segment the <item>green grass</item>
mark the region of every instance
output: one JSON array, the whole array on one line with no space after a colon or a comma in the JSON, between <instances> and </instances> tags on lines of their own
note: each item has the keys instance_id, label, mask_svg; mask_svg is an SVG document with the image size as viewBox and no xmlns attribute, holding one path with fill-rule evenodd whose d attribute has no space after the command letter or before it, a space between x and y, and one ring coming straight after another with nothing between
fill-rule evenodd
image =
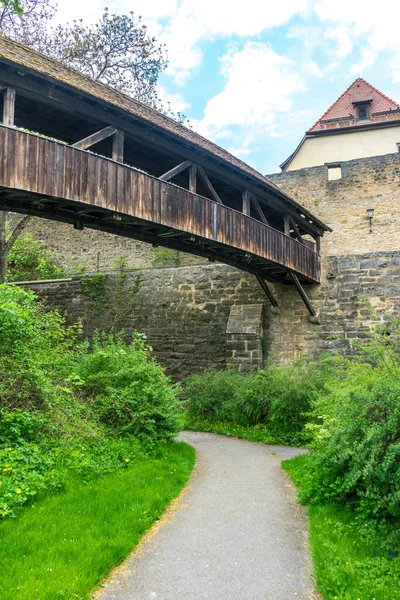
<instances>
[{"instance_id":1,"label":"green grass","mask_svg":"<svg viewBox=\"0 0 400 600\"><path fill-rule=\"evenodd\" d=\"M269 432L266 426L261 424L253 426L248 426L246 427L224 421L212 421L196 419L190 417L186 417L185 428L187 430L216 433L253 442L261 442L267 444L279 444L283 442Z\"/></svg>"},{"instance_id":2,"label":"green grass","mask_svg":"<svg viewBox=\"0 0 400 600\"><path fill-rule=\"evenodd\" d=\"M376 556L376 548L372 542L368 543L360 534L352 513L338 506L330 505L311 505L307 507L310 523L310 537L317 587L325 600L400 600L400 557L392 559L388 556ZM292 478L298 489L307 484L307 456L300 456L282 463L284 468Z\"/></svg>"},{"instance_id":3,"label":"green grass","mask_svg":"<svg viewBox=\"0 0 400 600\"><path fill-rule=\"evenodd\" d=\"M195 454L192 448L180 442L173 442L164 447L157 458L142 459L126 469L86 484L72 476L67 482L65 492L52 497L45 498L35 506L24 510L17 519L4 521L0 526L0 600L83 600L91 597L90 591L117 565L122 561L137 544L144 532L160 517L171 500L176 497L188 479L194 464Z\"/></svg>"}]
</instances>

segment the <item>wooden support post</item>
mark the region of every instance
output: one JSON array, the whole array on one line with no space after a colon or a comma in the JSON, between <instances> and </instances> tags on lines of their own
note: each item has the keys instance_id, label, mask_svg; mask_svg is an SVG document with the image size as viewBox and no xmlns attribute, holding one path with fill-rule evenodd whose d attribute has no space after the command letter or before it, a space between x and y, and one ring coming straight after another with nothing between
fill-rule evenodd
<instances>
[{"instance_id":1,"label":"wooden support post","mask_svg":"<svg viewBox=\"0 0 400 600\"><path fill-rule=\"evenodd\" d=\"M318 316L316 312L312 306L308 297L306 293L297 276L293 272L288 270L288 274L293 283L297 289L302 300L307 308L310 315L314 320L313 322L318 322Z\"/></svg>"},{"instance_id":2,"label":"wooden support post","mask_svg":"<svg viewBox=\"0 0 400 600\"><path fill-rule=\"evenodd\" d=\"M262 288L265 293L270 301L271 305L276 308L278 308L278 303L275 299L268 285L262 276L258 273L257 272L256 277Z\"/></svg>"},{"instance_id":3,"label":"wooden support post","mask_svg":"<svg viewBox=\"0 0 400 600\"><path fill-rule=\"evenodd\" d=\"M124 132L119 130L113 135L112 146L112 159L118 162L123 163L124 157Z\"/></svg>"},{"instance_id":4,"label":"wooden support post","mask_svg":"<svg viewBox=\"0 0 400 600\"><path fill-rule=\"evenodd\" d=\"M72 147L82 150L86 150L86 149L103 140L113 135L117 132L116 128L109 126L73 144L72 143Z\"/></svg>"},{"instance_id":5,"label":"wooden support post","mask_svg":"<svg viewBox=\"0 0 400 600\"><path fill-rule=\"evenodd\" d=\"M251 212L251 195L250 193L247 189L243 191L242 196L242 211L244 215L249 216L250 216Z\"/></svg>"},{"instance_id":6,"label":"wooden support post","mask_svg":"<svg viewBox=\"0 0 400 600\"><path fill-rule=\"evenodd\" d=\"M316 248L316 252L319 256L321 253L321 236L315 236Z\"/></svg>"},{"instance_id":7,"label":"wooden support post","mask_svg":"<svg viewBox=\"0 0 400 600\"><path fill-rule=\"evenodd\" d=\"M186 169L190 167L193 163L190 161L184 161L175 167L163 174L163 175L159 176L159 179L163 181L168 181L181 172Z\"/></svg>"},{"instance_id":8,"label":"wooden support post","mask_svg":"<svg viewBox=\"0 0 400 600\"><path fill-rule=\"evenodd\" d=\"M3 98L4 96L3 105L3 124L7 126L14 126L15 104L16 92L14 88L7 87L3 92Z\"/></svg>"},{"instance_id":9,"label":"wooden support post","mask_svg":"<svg viewBox=\"0 0 400 600\"><path fill-rule=\"evenodd\" d=\"M192 164L189 169L189 191L193 193L196 193L197 187L197 166L193 164Z\"/></svg>"},{"instance_id":10,"label":"wooden support post","mask_svg":"<svg viewBox=\"0 0 400 600\"><path fill-rule=\"evenodd\" d=\"M288 236L290 237L290 218L289 216L285 216L284 219L284 233Z\"/></svg>"}]
</instances>

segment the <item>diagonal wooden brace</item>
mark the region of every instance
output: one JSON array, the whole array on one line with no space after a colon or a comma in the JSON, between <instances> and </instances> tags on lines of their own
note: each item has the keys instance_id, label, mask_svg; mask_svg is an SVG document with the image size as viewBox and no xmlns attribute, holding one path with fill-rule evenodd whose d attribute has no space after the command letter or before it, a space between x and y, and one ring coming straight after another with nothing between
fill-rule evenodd
<instances>
[{"instance_id":1,"label":"diagonal wooden brace","mask_svg":"<svg viewBox=\"0 0 400 600\"><path fill-rule=\"evenodd\" d=\"M271 305L276 308L280 307L279 306L278 303L274 297L267 283L262 276L258 273L256 273L256 277L260 285L270 301Z\"/></svg>"},{"instance_id":2,"label":"diagonal wooden brace","mask_svg":"<svg viewBox=\"0 0 400 600\"><path fill-rule=\"evenodd\" d=\"M193 163L192 162L187 160L183 162L171 169L167 172L160 176L159 177L160 180L165 181L169 181L178 174L190 167L191 167Z\"/></svg>"},{"instance_id":3,"label":"diagonal wooden brace","mask_svg":"<svg viewBox=\"0 0 400 600\"><path fill-rule=\"evenodd\" d=\"M114 135L117 131L117 129L110 126L108 126L97 132L73 144L72 143L72 147L82 150L86 150L86 149L103 140L109 137Z\"/></svg>"},{"instance_id":4,"label":"diagonal wooden brace","mask_svg":"<svg viewBox=\"0 0 400 600\"><path fill-rule=\"evenodd\" d=\"M296 274L289 270L287 272L291 280L297 289L298 292L308 311L313 322L319 323L318 316L317 312L316 312L311 304L309 299L307 295Z\"/></svg>"}]
</instances>

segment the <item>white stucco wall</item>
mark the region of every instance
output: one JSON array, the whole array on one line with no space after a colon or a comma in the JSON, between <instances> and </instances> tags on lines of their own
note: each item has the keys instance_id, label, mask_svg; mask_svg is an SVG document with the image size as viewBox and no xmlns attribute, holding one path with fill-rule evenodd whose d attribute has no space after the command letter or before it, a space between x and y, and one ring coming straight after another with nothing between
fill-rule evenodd
<instances>
[{"instance_id":1,"label":"white stucco wall","mask_svg":"<svg viewBox=\"0 0 400 600\"><path fill-rule=\"evenodd\" d=\"M397 143L400 143L400 124L399 126L368 130L350 132L339 134L324 135L319 137L305 139L304 143L286 170L296 170L309 167L318 166L331 162L336 162L346 161L359 158L363 158L394 153L398 151Z\"/></svg>"}]
</instances>

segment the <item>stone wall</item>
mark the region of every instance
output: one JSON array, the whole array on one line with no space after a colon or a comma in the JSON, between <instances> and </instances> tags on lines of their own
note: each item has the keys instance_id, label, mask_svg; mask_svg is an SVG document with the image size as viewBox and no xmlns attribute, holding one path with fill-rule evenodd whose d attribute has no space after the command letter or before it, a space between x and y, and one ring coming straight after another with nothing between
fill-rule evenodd
<instances>
[{"instance_id":1,"label":"stone wall","mask_svg":"<svg viewBox=\"0 0 400 600\"><path fill-rule=\"evenodd\" d=\"M281 187L333 229L333 232L325 235L322 241L322 254L326 256L354 253L378 252L384 250L396 250L400 248L400 153L341 162L341 180L328 180L328 166L314 167L274 174L268 176L275 184ZM369 225L366 210L374 207L373 234L369 234Z\"/></svg>"},{"instance_id":2,"label":"stone wall","mask_svg":"<svg viewBox=\"0 0 400 600\"><path fill-rule=\"evenodd\" d=\"M80 230L74 229L73 225L35 217L25 230L36 239L44 243L51 251L58 263L69 273L74 272L82 265L89 272L110 270L114 268L117 260L123 257L131 267L144 268L155 266L169 266L195 264L203 263L204 259L189 254L161 248L154 249L150 244L100 231L89 229Z\"/></svg>"},{"instance_id":3,"label":"stone wall","mask_svg":"<svg viewBox=\"0 0 400 600\"><path fill-rule=\"evenodd\" d=\"M280 305L279 312L272 311L255 277L224 265L199 265L190 267L147 269L142 271L139 289L132 301L125 324L128 335L135 329L146 333L158 359L167 366L170 373L177 377L209 367L223 367L231 360L232 352L227 326L232 306L264 304L262 328L264 357L282 364L303 355L315 357L324 351L343 351L349 347L352 340L367 340L374 323L371 308L379 320L385 320L385 312L398 317L400 302L400 252L391 251L329 257L324 260L324 275L322 285L307 286L308 295L320 315L320 326L310 322L306 309L292 285L274 285L274 294ZM97 314L89 316L88 301L78 278L57 282L33 283L28 285L42 297L47 297L50 303L65 310L73 321L83 317L86 332L90 333L95 327L107 328L112 315L106 302ZM114 292L118 282L114 276L107 280L108 289ZM136 271L130 275L130 285L134 285L137 275Z\"/></svg>"}]
</instances>

